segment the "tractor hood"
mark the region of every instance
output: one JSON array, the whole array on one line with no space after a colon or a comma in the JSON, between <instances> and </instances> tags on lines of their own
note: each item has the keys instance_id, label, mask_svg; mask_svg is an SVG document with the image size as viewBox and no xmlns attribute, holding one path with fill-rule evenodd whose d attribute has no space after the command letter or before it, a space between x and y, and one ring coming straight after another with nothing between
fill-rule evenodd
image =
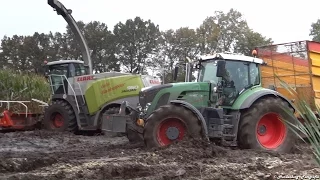
<instances>
[{"instance_id":1,"label":"tractor hood","mask_svg":"<svg viewBox=\"0 0 320 180\"><path fill-rule=\"evenodd\" d=\"M151 103L150 107L148 107L148 111L156 108L162 105L168 104L171 100L184 100L189 102L193 102L193 100L198 99L201 95L201 99L205 99L206 98L202 95L208 95L210 90L210 83L206 82L183 82L179 83L175 83L160 85L144 88L141 91L139 95L139 102L143 109L144 108L145 108L148 103Z\"/></svg>"}]
</instances>

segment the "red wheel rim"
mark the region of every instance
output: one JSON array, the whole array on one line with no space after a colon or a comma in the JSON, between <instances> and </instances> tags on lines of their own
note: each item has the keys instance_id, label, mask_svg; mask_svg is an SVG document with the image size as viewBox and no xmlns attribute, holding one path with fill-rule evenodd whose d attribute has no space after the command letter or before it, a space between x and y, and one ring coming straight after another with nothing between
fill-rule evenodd
<instances>
[{"instance_id":1,"label":"red wheel rim","mask_svg":"<svg viewBox=\"0 0 320 180\"><path fill-rule=\"evenodd\" d=\"M64 120L61 114L58 113L54 116L53 121L53 126L57 128L59 128L63 126L64 122Z\"/></svg>"},{"instance_id":2,"label":"red wheel rim","mask_svg":"<svg viewBox=\"0 0 320 180\"><path fill-rule=\"evenodd\" d=\"M186 127L183 121L177 118L167 118L161 122L157 129L157 139L159 143L161 146L165 146L170 144L174 141L178 140L182 140L186 132Z\"/></svg>"},{"instance_id":3,"label":"red wheel rim","mask_svg":"<svg viewBox=\"0 0 320 180\"><path fill-rule=\"evenodd\" d=\"M285 124L281 121L280 117L275 113L266 113L258 122L256 135L257 133L257 138L260 144L264 147L268 149L275 149L281 145L284 142L286 134L286 128Z\"/></svg>"}]
</instances>

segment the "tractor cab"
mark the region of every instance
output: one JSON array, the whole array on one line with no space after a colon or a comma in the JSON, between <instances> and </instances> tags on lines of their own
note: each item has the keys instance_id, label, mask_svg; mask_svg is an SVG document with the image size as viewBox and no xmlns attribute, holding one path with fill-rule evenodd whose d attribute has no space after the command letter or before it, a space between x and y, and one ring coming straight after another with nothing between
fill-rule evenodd
<instances>
[{"instance_id":1,"label":"tractor cab","mask_svg":"<svg viewBox=\"0 0 320 180\"><path fill-rule=\"evenodd\" d=\"M212 89L212 95L211 99L213 102L219 100L219 105L226 106L231 106L240 94L246 90L252 87L260 84L260 75L259 66L262 62L255 58L247 56L240 56L225 54L217 54L219 55L214 57L210 56L205 56L200 59L196 67L199 71L197 81L200 82L210 82Z\"/></svg>"},{"instance_id":2,"label":"tractor cab","mask_svg":"<svg viewBox=\"0 0 320 180\"><path fill-rule=\"evenodd\" d=\"M220 53L216 53L218 54L201 56L197 61L187 63L189 67L185 69L192 72L186 72L187 76L186 77L186 82L191 82L190 76L193 72L192 71L194 67L197 72L197 82L210 82L212 90L211 102L218 102L219 105L226 106L231 106L240 94L246 90L254 86L259 85L261 80L260 75L259 65L264 63L262 60L257 58L248 56L234 54ZM176 76L178 69L175 69L175 75L174 80Z\"/></svg>"},{"instance_id":3,"label":"tractor cab","mask_svg":"<svg viewBox=\"0 0 320 180\"><path fill-rule=\"evenodd\" d=\"M45 75L48 79L53 92L51 93L56 94L66 94L66 92L68 88L68 81L67 83L68 78L72 78L72 77L85 75L89 74L88 67L89 66L84 65L84 62L79 60L62 60L58 61L55 61L47 63L45 63Z\"/></svg>"}]
</instances>

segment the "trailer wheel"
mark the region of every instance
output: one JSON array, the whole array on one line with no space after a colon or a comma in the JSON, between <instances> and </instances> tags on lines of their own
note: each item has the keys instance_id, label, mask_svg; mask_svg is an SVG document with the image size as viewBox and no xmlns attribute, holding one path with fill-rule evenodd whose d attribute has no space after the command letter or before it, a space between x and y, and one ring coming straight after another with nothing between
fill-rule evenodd
<instances>
[{"instance_id":1,"label":"trailer wheel","mask_svg":"<svg viewBox=\"0 0 320 180\"><path fill-rule=\"evenodd\" d=\"M43 122L44 128L49 130L58 131L66 131L75 132L77 129L77 123L75 115L73 110L71 106L66 102L62 100L56 100L52 102L52 103L45 111Z\"/></svg>"},{"instance_id":2,"label":"trailer wheel","mask_svg":"<svg viewBox=\"0 0 320 180\"><path fill-rule=\"evenodd\" d=\"M130 129L131 128L126 128L126 133L118 133L115 135L119 137L126 136L128 138L129 142L134 143L140 142L142 141L142 137L139 136L138 132L136 132ZM113 107L108 109L103 113L110 114L115 114L119 113L120 107ZM128 111L127 114L129 113Z\"/></svg>"},{"instance_id":3,"label":"trailer wheel","mask_svg":"<svg viewBox=\"0 0 320 180\"><path fill-rule=\"evenodd\" d=\"M178 141L182 140L187 137L196 138L202 138L202 127L197 117L189 110L182 106L170 104L162 106L156 110L147 118L144 130L144 139L146 146L150 148L155 147L159 147L166 146L174 142L174 141Z\"/></svg>"},{"instance_id":4,"label":"trailer wheel","mask_svg":"<svg viewBox=\"0 0 320 180\"><path fill-rule=\"evenodd\" d=\"M259 100L250 107L247 111L242 114L239 126L238 136L239 146L246 149L251 149L270 150L280 152L290 152L294 146L296 138L294 132L288 128L286 124L280 119L285 119L291 123L295 123L295 119L290 117L282 108L285 107L290 108L293 113L293 109L289 107L288 103L279 98L273 97L267 97Z\"/></svg>"}]
</instances>

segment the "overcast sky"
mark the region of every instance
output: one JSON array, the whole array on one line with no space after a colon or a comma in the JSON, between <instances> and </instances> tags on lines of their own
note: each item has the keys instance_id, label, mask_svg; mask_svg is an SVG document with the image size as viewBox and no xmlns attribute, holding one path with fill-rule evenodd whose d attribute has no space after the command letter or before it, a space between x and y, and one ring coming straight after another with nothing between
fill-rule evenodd
<instances>
[{"instance_id":1,"label":"overcast sky","mask_svg":"<svg viewBox=\"0 0 320 180\"><path fill-rule=\"evenodd\" d=\"M120 21L124 22L126 19L141 16L144 20L151 19L154 23L159 24L161 30L188 26L191 28L197 28L207 16L211 16L215 10L227 11L231 8L238 10L243 14L251 28L265 36L270 37L277 43L281 43L302 40L308 40L311 23L316 21L320 16L320 0L314 0L297 1L281 0L256 1L250 0L225 0L221 1L207 0L199 0L195 1L187 0L163 0L159 1L145 0L120 0L116 1L106 0L60 0L66 7L73 10L73 17L77 20L82 20L85 22L96 20L104 22L112 29L114 25ZM0 37L2 38L4 35L11 36L15 34L24 35L32 35L35 31L47 33L51 31L65 32L66 23L62 17L57 15L47 3L47 0L0 0Z\"/></svg>"}]
</instances>

